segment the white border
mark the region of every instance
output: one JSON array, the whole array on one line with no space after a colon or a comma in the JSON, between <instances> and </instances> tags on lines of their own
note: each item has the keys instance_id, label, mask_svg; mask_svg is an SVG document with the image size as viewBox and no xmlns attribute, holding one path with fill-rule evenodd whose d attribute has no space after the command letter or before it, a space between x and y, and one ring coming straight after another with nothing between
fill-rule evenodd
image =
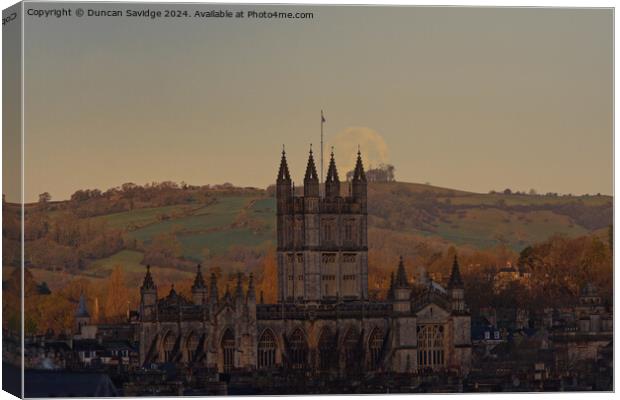
<instances>
[{"instance_id":1,"label":"white border","mask_svg":"<svg viewBox=\"0 0 620 400\"><path fill-rule=\"evenodd\" d=\"M258 4L293 4L344 5L379 5L460 6L495 7L585 7L589 8L596 7L615 8L618 2L597 0L587 1L554 1L546 0L542 1L478 0L471 1L463 0L423 1L417 2L405 0L376 0L372 1L364 0L341 0L337 1L327 0L302 1L296 0L281 1L233 0L225 1L217 0L213 0L206 2L158 1L158 3L216 3L228 4L232 3L243 4L253 3ZM516 394L460 394L469 398L492 398L499 395L503 399L513 399L539 397L547 398L560 396L564 399L575 400L581 400L584 396L590 399L613 398L615 394L584 392L559 393ZM618 41L618 32L614 29L614 77L618 71L616 60L616 45ZM618 183L617 167L614 158L614 211L617 206L615 189ZM618 114L618 105L614 102L614 155L616 154L619 146L615 139L615 118ZM614 273L614 304L618 298L619 274ZM373 398L387 400L404 395L368 395L364 398ZM618 252L618 240L614 240L614 266L618 265L617 261L620 256ZM614 237L617 238L617 227L620 222L620 217L614 212ZM16 3L16 1L0 0L0 4L3 10ZM406 395L406 396L415 396L422 399L439 396L451 396L455 394L435 395L416 395ZM23 130L24 126L24 99L22 95L22 146L24 142ZM618 373L614 370L614 388L618 388L620 381ZM614 311L614 336L618 337L618 326L615 322L618 313ZM15 398L6 392L0 392L0 400ZM359 396L330 396L345 399L359 398ZM290 398L303 399L315 396L286 396ZM618 89L618 83L614 78L614 99ZM145 0L133 0L132 3L150 3ZM266 399L277 399L279 396L260 396ZM65 3L81 3L83 2L70 0ZM231 397L240 400L248 398L244 397ZM616 16L614 11L614 28L616 22ZM0 174L0 187L2 184L2 178ZM177 399L171 398L161 397L161 399ZM22 164L24 161L24 154L22 154ZM23 35L24 24L22 24L22 33ZM0 140L0 150L3 145ZM22 199L24 189L22 185ZM23 55L23 42L22 44L22 57ZM22 91L24 82L22 78ZM614 352L614 365L616 356ZM0 90L2 86L0 82Z\"/></svg>"}]
</instances>

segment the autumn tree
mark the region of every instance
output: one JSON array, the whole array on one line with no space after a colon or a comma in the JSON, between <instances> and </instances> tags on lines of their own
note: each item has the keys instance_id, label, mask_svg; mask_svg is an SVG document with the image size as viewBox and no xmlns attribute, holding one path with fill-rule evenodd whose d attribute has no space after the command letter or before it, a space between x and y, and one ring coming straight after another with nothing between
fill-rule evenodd
<instances>
[{"instance_id":1,"label":"autumn tree","mask_svg":"<svg viewBox=\"0 0 620 400\"><path fill-rule=\"evenodd\" d=\"M115 320L119 320L126 315L129 301L129 295L127 287L125 285L124 274L121 265L116 265L109 276L106 287L107 286L105 306L105 314L108 319Z\"/></svg>"},{"instance_id":2,"label":"autumn tree","mask_svg":"<svg viewBox=\"0 0 620 400\"><path fill-rule=\"evenodd\" d=\"M263 259L262 276L259 287L259 294L262 290L264 302L268 303L275 303L277 300L277 288L278 282L276 257L276 252L274 247L270 247Z\"/></svg>"}]
</instances>

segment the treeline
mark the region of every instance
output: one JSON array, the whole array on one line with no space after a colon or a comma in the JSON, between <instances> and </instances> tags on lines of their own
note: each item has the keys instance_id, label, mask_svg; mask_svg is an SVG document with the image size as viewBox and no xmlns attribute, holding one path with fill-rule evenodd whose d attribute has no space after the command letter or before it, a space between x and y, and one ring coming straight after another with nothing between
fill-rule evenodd
<instances>
[{"instance_id":1,"label":"treeline","mask_svg":"<svg viewBox=\"0 0 620 400\"><path fill-rule=\"evenodd\" d=\"M81 219L69 212L50 218L47 214L40 212L30 212L25 221L25 259L26 265L32 265L51 270L62 270L75 271L83 268L87 260L103 258L111 255L125 248L124 233L119 229L111 229L105 222L91 219Z\"/></svg>"},{"instance_id":2,"label":"treeline","mask_svg":"<svg viewBox=\"0 0 620 400\"><path fill-rule=\"evenodd\" d=\"M97 189L89 190L77 190L71 197L69 201L50 206L51 209L58 208L71 210L79 217L89 217L132 210L140 208L146 208L185 204L201 204L209 201L212 195L250 195L264 193L262 189L252 188L240 188L228 183L217 185L206 185L200 186L190 185L184 182L178 183L170 181L156 182L139 185L132 183L126 183L118 187L111 188L103 192Z\"/></svg>"},{"instance_id":3,"label":"treeline","mask_svg":"<svg viewBox=\"0 0 620 400\"><path fill-rule=\"evenodd\" d=\"M369 190L369 217L376 217L371 222L376 223L378 227L397 230L410 229L417 229L432 232L438 227L442 219L449 215L462 216L467 210L478 209L497 209L508 212L524 212L549 211L566 216L586 229L593 230L604 228L611 223L613 216L613 205L611 200L607 203L592 205L586 204L581 198L576 198L570 201L511 205L507 203L505 199L499 199L491 204L453 204L450 192L440 193L430 191L414 192L403 187L395 187L388 195L381 191Z\"/></svg>"}]
</instances>

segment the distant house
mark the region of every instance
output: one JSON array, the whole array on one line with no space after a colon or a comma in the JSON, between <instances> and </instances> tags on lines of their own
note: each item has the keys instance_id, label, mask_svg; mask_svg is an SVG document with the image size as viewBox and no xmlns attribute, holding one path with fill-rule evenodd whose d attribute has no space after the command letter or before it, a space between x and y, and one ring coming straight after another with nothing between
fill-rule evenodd
<instances>
[{"instance_id":1,"label":"distant house","mask_svg":"<svg viewBox=\"0 0 620 400\"><path fill-rule=\"evenodd\" d=\"M512 282L518 282L527 285L531 276L531 272L525 267L521 266L518 268L514 266L509 262L505 266L498 270L494 278L494 291L498 292L504 289Z\"/></svg>"},{"instance_id":2,"label":"distant house","mask_svg":"<svg viewBox=\"0 0 620 400\"><path fill-rule=\"evenodd\" d=\"M58 370L67 368L74 364L74 354L67 341L49 341L43 339L26 342L24 348L25 369L37 369Z\"/></svg>"},{"instance_id":3,"label":"distant house","mask_svg":"<svg viewBox=\"0 0 620 400\"><path fill-rule=\"evenodd\" d=\"M105 347L96 340L92 339L83 339L79 340L74 340L73 349L77 355L80 363L85 366L90 366L101 361L101 357L103 356L105 351Z\"/></svg>"}]
</instances>

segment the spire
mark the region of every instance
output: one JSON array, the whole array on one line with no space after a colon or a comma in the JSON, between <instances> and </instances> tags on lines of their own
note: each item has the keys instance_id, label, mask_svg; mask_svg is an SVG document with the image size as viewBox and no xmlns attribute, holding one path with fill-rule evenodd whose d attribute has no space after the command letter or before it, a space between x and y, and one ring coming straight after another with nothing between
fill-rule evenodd
<instances>
[{"instance_id":1,"label":"spire","mask_svg":"<svg viewBox=\"0 0 620 400\"><path fill-rule=\"evenodd\" d=\"M156 289L150 270L150 265L147 265L147 271L145 275L141 289L143 290L148 289L148 290L152 290Z\"/></svg>"},{"instance_id":2,"label":"spire","mask_svg":"<svg viewBox=\"0 0 620 400\"><path fill-rule=\"evenodd\" d=\"M242 275L240 271L237 275L237 280L236 291L235 296L236 294L236 298L243 298L242 281Z\"/></svg>"},{"instance_id":3,"label":"spire","mask_svg":"<svg viewBox=\"0 0 620 400\"><path fill-rule=\"evenodd\" d=\"M354 171L354 175L353 180L354 182L358 181L359 182L366 182L366 178L362 161L361 154L361 153L358 146L358 148L357 159Z\"/></svg>"},{"instance_id":4,"label":"spire","mask_svg":"<svg viewBox=\"0 0 620 400\"><path fill-rule=\"evenodd\" d=\"M256 300L256 296L254 284L253 279L253 274L251 273L250 272L249 279L247 294L247 298L254 301Z\"/></svg>"},{"instance_id":5,"label":"spire","mask_svg":"<svg viewBox=\"0 0 620 400\"><path fill-rule=\"evenodd\" d=\"M284 146L283 145L281 161L278 174L277 182L282 183L290 183L291 179L288 167L287 162Z\"/></svg>"},{"instance_id":6,"label":"spire","mask_svg":"<svg viewBox=\"0 0 620 400\"><path fill-rule=\"evenodd\" d=\"M218 301L218 296L217 278L215 274L216 273L211 273L210 282L210 288L209 292L210 296L210 302L215 305Z\"/></svg>"},{"instance_id":7,"label":"spire","mask_svg":"<svg viewBox=\"0 0 620 400\"><path fill-rule=\"evenodd\" d=\"M177 296L177 294L174 288L174 284L172 284L171 287L168 297L173 298Z\"/></svg>"},{"instance_id":8,"label":"spire","mask_svg":"<svg viewBox=\"0 0 620 400\"><path fill-rule=\"evenodd\" d=\"M326 179L325 184L325 189L326 197L334 198L340 196L340 186L339 179L334 157L333 146L332 148L331 156Z\"/></svg>"},{"instance_id":9,"label":"spire","mask_svg":"<svg viewBox=\"0 0 620 400\"><path fill-rule=\"evenodd\" d=\"M462 288L463 286L463 282L460 274L460 270L457 257L455 254L454 258L451 274L448 284L448 288L450 289L455 288Z\"/></svg>"},{"instance_id":10,"label":"spire","mask_svg":"<svg viewBox=\"0 0 620 400\"><path fill-rule=\"evenodd\" d=\"M314 182L314 181L318 182L318 176L313 158L312 145L310 147L309 156L308 160L307 167L304 179L304 182Z\"/></svg>"},{"instance_id":11,"label":"spire","mask_svg":"<svg viewBox=\"0 0 620 400\"><path fill-rule=\"evenodd\" d=\"M334 154L334 150L332 146L330 161L328 168L327 176L326 178L326 182L338 182L339 180L338 174L335 162Z\"/></svg>"},{"instance_id":12,"label":"spire","mask_svg":"<svg viewBox=\"0 0 620 400\"><path fill-rule=\"evenodd\" d=\"M203 276L201 272L201 266L199 263L197 266L197 271L193 286L192 285L192 290L197 289L205 289L206 285Z\"/></svg>"},{"instance_id":13,"label":"spire","mask_svg":"<svg viewBox=\"0 0 620 400\"><path fill-rule=\"evenodd\" d=\"M404 265L403 257L401 255L400 258L398 267L396 277L394 284L395 289L396 288L408 288L409 284Z\"/></svg>"},{"instance_id":14,"label":"spire","mask_svg":"<svg viewBox=\"0 0 620 400\"><path fill-rule=\"evenodd\" d=\"M231 304L232 302L232 297L230 291L229 286L227 283L225 293L223 297L223 302L226 303Z\"/></svg>"},{"instance_id":15,"label":"spire","mask_svg":"<svg viewBox=\"0 0 620 400\"><path fill-rule=\"evenodd\" d=\"M319 180L314 161L313 157L312 146L310 149L307 167L304 179L304 196L309 197L319 197Z\"/></svg>"},{"instance_id":16,"label":"spire","mask_svg":"<svg viewBox=\"0 0 620 400\"><path fill-rule=\"evenodd\" d=\"M387 299L390 300L394 300L394 272L391 272L390 279L390 283L387 295Z\"/></svg>"},{"instance_id":17,"label":"spire","mask_svg":"<svg viewBox=\"0 0 620 400\"><path fill-rule=\"evenodd\" d=\"M75 316L79 318L88 318L91 316L90 315L87 309L86 301L83 291L80 296L79 303L76 312Z\"/></svg>"}]
</instances>

